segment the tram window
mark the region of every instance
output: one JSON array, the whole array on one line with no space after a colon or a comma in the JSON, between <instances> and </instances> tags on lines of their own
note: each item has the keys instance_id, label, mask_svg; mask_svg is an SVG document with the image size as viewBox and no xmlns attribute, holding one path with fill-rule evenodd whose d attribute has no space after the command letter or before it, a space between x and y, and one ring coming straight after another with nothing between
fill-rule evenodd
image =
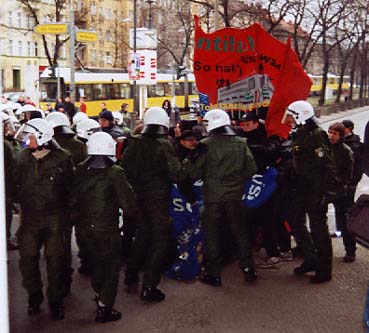
<instances>
[{"instance_id":1,"label":"tram window","mask_svg":"<svg viewBox=\"0 0 369 333\"><path fill-rule=\"evenodd\" d=\"M147 92L148 96L149 97L153 97L157 96L155 94L156 90L155 85L151 85L153 86L148 86Z\"/></svg>"},{"instance_id":2,"label":"tram window","mask_svg":"<svg viewBox=\"0 0 369 333\"><path fill-rule=\"evenodd\" d=\"M121 98L127 99L131 98L131 89L129 84L119 84L120 90L120 94Z\"/></svg>"},{"instance_id":3,"label":"tram window","mask_svg":"<svg viewBox=\"0 0 369 333\"><path fill-rule=\"evenodd\" d=\"M119 99L120 97L120 93L119 84L115 84L117 83L113 84L108 84L107 87L108 95L107 93L107 98L110 99Z\"/></svg>"},{"instance_id":4,"label":"tram window","mask_svg":"<svg viewBox=\"0 0 369 333\"><path fill-rule=\"evenodd\" d=\"M249 89L255 89L255 79L254 78L250 78L248 84L249 82Z\"/></svg>"},{"instance_id":5,"label":"tram window","mask_svg":"<svg viewBox=\"0 0 369 333\"><path fill-rule=\"evenodd\" d=\"M80 97L84 97L87 100L91 100L92 96L92 86L90 85L84 84L80 84L82 85L77 85L76 88L77 95L77 99L78 101Z\"/></svg>"},{"instance_id":6,"label":"tram window","mask_svg":"<svg viewBox=\"0 0 369 333\"><path fill-rule=\"evenodd\" d=\"M101 84L94 84L93 87L93 100L105 100L106 98L106 96L105 85Z\"/></svg>"},{"instance_id":7,"label":"tram window","mask_svg":"<svg viewBox=\"0 0 369 333\"><path fill-rule=\"evenodd\" d=\"M190 95L194 95L198 94L197 88L195 82L191 82L190 84L189 82L189 93Z\"/></svg>"},{"instance_id":8,"label":"tram window","mask_svg":"<svg viewBox=\"0 0 369 333\"><path fill-rule=\"evenodd\" d=\"M178 95L184 95L184 83L182 82L176 82L175 85L175 94Z\"/></svg>"},{"instance_id":9,"label":"tram window","mask_svg":"<svg viewBox=\"0 0 369 333\"><path fill-rule=\"evenodd\" d=\"M166 96L165 93L165 87L164 83L157 83L155 87L155 91L153 96L151 97L161 97Z\"/></svg>"},{"instance_id":10,"label":"tram window","mask_svg":"<svg viewBox=\"0 0 369 333\"><path fill-rule=\"evenodd\" d=\"M45 102L50 101L55 101L57 98L57 84L55 83L51 83L47 82L49 83L42 83L41 86L41 101Z\"/></svg>"}]
</instances>

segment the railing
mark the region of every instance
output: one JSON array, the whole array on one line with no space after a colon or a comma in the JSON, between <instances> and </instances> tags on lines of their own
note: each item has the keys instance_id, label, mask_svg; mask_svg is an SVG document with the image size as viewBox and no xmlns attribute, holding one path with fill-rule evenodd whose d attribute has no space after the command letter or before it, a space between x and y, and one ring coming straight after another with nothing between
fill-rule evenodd
<instances>
[{"instance_id":1,"label":"railing","mask_svg":"<svg viewBox=\"0 0 369 333\"><path fill-rule=\"evenodd\" d=\"M323 115L328 115L330 114L361 107L368 105L369 105L369 98L361 98L363 99L358 99L354 100L331 104L326 106L321 106L315 107L315 113L317 117L319 117Z\"/></svg>"}]
</instances>

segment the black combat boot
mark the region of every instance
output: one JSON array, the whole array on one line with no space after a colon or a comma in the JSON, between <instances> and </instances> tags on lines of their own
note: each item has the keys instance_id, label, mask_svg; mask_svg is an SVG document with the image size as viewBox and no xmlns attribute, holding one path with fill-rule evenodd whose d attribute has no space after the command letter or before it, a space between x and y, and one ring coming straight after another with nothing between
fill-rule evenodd
<instances>
[{"instance_id":1,"label":"black combat boot","mask_svg":"<svg viewBox=\"0 0 369 333\"><path fill-rule=\"evenodd\" d=\"M62 302L52 302L54 303L49 303L49 307L51 312L51 316L52 320L60 320L64 319L64 306Z\"/></svg>"},{"instance_id":2,"label":"black combat boot","mask_svg":"<svg viewBox=\"0 0 369 333\"><path fill-rule=\"evenodd\" d=\"M315 271L316 269L314 264L306 261L305 260L302 264L294 269L294 274L298 275L302 275L306 273Z\"/></svg>"},{"instance_id":3,"label":"black combat boot","mask_svg":"<svg viewBox=\"0 0 369 333\"><path fill-rule=\"evenodd\" d=\"M141 300L151 302L160 302L164 300L165 298L165 294L159 290L159 289L154 286L148 285L143 285L142 288L141 297L140 295Z\"/></svg>"},{"instance_id":4,"label":"black combat boot","mask_svg":"<svg viewBox=\"0 0 369 333\"><path fill-rule=\"evenodd\" d=\"M114 309L110 306L101 306L97 305L96 322L103 323L120 320L122 316L120 312Z\"/></svg>"},{"instance_id":5,"label":"black combat boot","mask_svg":"<svg viewBox=\"0 0 369 333\"><path fill-rule=\"evenodd\" d=\"M40 306L44 299L43 292L40 290L34 294L30 295L28 299L28 315L32 316L40 313Z\"/></svg>"},{"instance_id":6,"label":"black combat boot","mask_svg":"<svg viewBox=\"0 0 369 333\"><path fill-rule=\"evenodd\" d=\"M222 282L220 276L213 276L207 273L204 273L200 275L199 279L202 283L210 285L216 287L220 287L222 286Z\"/></svg>"},{"instance_id":7,"label":"black combat boot","mask_svg":"<svg viewBox=\"0 0 369 333\"><path fill-rule=\"evenodd\" d=\"M257 274L255 270L252 266L247 266L242 269L244 276L245 281L248 282L252 282L256 280L257 278Z\"/></svg>"}]
</instances>

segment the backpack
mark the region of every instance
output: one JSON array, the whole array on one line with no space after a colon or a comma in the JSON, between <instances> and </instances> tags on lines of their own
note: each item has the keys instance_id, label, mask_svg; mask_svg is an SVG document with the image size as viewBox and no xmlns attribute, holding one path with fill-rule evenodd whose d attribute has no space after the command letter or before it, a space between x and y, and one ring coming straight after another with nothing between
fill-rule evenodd
<instances>
[{"instance_id":1,"label":"backpack","mask_svg":"<svg viewBox=\"0 0 369 333\"><path fill-rule=\"evenodd\" d=\"M369 194L362 194L355 203L349 211L347 221L347 230L354 236L356 241L361 245L368 249L369 249Z\"/></svg>"}]
</instances>

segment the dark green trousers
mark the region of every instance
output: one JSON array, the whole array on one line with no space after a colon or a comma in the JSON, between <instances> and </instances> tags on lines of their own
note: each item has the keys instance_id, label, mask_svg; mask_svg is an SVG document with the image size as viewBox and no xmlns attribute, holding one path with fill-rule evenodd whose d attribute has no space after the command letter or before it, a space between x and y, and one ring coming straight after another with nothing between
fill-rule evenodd
<instances>
[{"instance_id":1,"label":"dark green trousers","mask_svg":"<svg viewBox=\"0 0 369 333\"><path fill-rule=\"evenodd\" d=\"M137 225L135 243L134 241L132 256L128 263L127 270L138 271L143 269L144 273L143 280L143 284L155 286L159 284L161 277L164 268L171 237L172 225L169 216L169 199L164 199L147 198L147 199L138 201L139 213L137 217Z\"/></svg>"},{"instance_id":2,"label":"dark green trousers","mask_svg":"<svg viewBox=\"0 0 369 333\"><path fill-rule=\"evenodd\" d=\"M329 234L327 222L327 201L322 190L320 181L310 181L308 182L302 182L298 184L292 197L291 205L288 220L291 226L292 232L297 244L300 248L306 261L315 265L318 272L330 274L332 270L332 242ZM306 214L309 219L310 233L307 227Z\"/></svg>"},{"instance_id":3,"label":"dark green trousers","mask_svg":"<svg viewBox=\"0 0 369 333\"><path fill-rule=\"evenodd\" d=\"M22 222L19 233L20 270L22 275L24 288L28 291L30 296L41 290L43 286L39 267L40 251L44 245L47 265L47 272L48 280L47 295L50 303L62 302L64 294L63 272L65 267L65 257L64 253L65 245L65 232L63 228L63 214L32 213L32 214L23 213Z\"/></svg>"},{"instance_id":4,"label":"dark green trousers","mask_svg":"<svg viewBox=\"0 0 369 333\"><path fill-rule=\"evenodd\" d=\"M93 264L92 267L92 278L91 283L93 289L103 303L108 306L113 306L117 294L119 279L119 275L121 267L121 239L118 229L116 232L112 231L107 232L86 228L80 228L80 234L86 242L86 246L87 254Z\"/></svg>"},{"instance_id":5,"label":"dark green trousers","mask_svg":"<svg viewBox=\"0 0 369 333\"><path fill-rule=\"evenodd\" d=\"M251 254L247 229L247 224L245 220L245 209L240 201L228 201L230 202L212 203L206 203L204 211L205 254L206 268L207 273L213 276L219 276L222 269L222 254L221 233L223 229L222 227L224 223L228 223L232 235L237 247L240 268L244 268L252 264Z\"/></svg>"}]
</instances>

